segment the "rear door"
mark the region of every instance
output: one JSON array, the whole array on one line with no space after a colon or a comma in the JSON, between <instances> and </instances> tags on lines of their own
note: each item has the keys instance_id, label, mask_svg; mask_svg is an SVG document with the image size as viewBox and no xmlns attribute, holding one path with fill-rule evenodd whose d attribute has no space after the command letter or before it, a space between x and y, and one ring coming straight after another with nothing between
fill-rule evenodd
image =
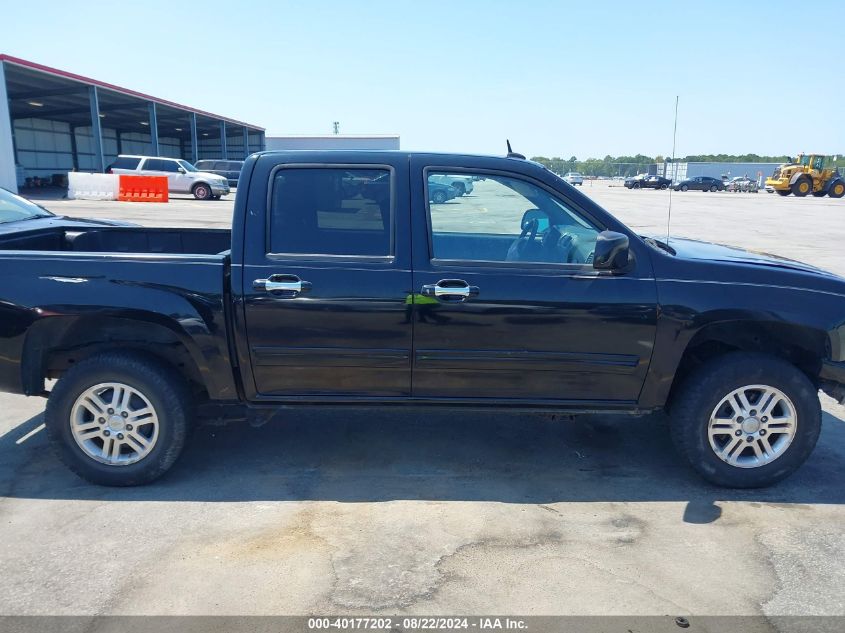
<instances>
[{"instance_id":1,"label":"rear door","mask_svg":"<svg viewBox=\"0 0 845 633\"><path fill-rule=\"evenodd\" d=\"M636 403L650 362L656 327L656 288L646 247L632 236L633 265L624 272L597 271L591 266L595 240L601 229L624 229L581 195L554 188L552 175L502 171L501 162L479 157L413 157L411 174L414 227L414 355L413 394L418 398L499 401ZM427 203L426 184L441 175L461 174L476 178L473 195L439 203Z\"/></svg>"},{"instance_id":2,"label":"rear door","mask_svg":"<svg viewBox=\"0 0 845 633\"><path fill-rule=\"evenodd\" d=\"M250 180L242 276L243 310L252 379L248 396L260 400L328 399L335 397L386 400L410 397L412 328L409 295L411 287L407 157L390 154L335 153L309 157L313 162L303 163L300 156L273 154L259 157Z\"/></svg>"},{"instance_id":3,"label":"rear door","mask_svg":"<svg viewBox=\"0 0 845 633\"><path fill-rule=\"evenodd\" d=\"M157 158L148 158L141 167L142 175L157 176L164 176L168 178L168 190L172 192L185 191L179 180L178 164L174 161Z\"/></svg>"}]
</instances>

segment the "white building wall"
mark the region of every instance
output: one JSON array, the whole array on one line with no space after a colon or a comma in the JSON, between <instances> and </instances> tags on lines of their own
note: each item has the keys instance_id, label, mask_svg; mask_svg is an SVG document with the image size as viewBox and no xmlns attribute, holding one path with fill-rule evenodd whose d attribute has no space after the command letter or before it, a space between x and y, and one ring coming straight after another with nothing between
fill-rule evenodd
<instances>
[{"instance_id":1,"label":"white building wall","mask_svg":"<svg viewBox=\"0 0 845 633\"><path fill-rule=\"evenodd\" d=\"M18 163L22 169L24 177L49 177L54 174L68 172L73 170L71 129L69 125L61 122L39 119L17 119L14 125L14 134L18 152ZM79 171L91 171L95 169L94 147L92 134L90 126L74 128ZM150 155L153 150L149 134L139 133L125 133L121 135L120 153ZM115 160L119 152L116 129L103 126L102 130L104 158L107 166ZM176 158L181 158L179 138L159 137L159 155Z\"/></svg>"},{"instance_id":2,"label":"white building wall","mask_svg":"<svg viewBox=\"0 0 845 633\"><path fill-rule=\"evenodd\" d=\"M324 136L266 136L266 150L400 150L400 137L391 135L379 136L328 135Z\"/></svg>"},{"instance_id":3,"label":"white building wall","mask_svg":"<svg viewBox=\"0 0 845 633\"><path fill-rule=\"evenodd\" d=\"M36 177L48 178L53 174L70 171L73 167L70 131L69 124L45 120L31 118L29 119L19 119L14 122L14 135L17 148L17 159L24 177Z\"/></svg>"},{"instance_id":4,"label":"white building wall","mask_svg":"<svg viewBox=\"0 0 845 633\"><path fill-rule=\"evenodd\" d=\"M14 148L5 76L4 64L0 62L0 186L17 193L17 184L16 169L14 157Z\"/></svg>"}]
</instances>

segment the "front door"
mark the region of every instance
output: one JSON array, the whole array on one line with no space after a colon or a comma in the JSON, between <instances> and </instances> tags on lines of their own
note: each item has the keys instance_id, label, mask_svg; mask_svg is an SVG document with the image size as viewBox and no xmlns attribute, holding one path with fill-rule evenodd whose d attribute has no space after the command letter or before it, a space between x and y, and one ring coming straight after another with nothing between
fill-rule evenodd
<instances>
[{"instance_id":1,"label":"front door","mask_svg":"<svg viewBox=\"0 0 845 633\"><path fill-rule=\"evenodd\" d=\"M407 398L410 394L410 359L412 327L408 297L411 285L407 163L395 158L351 164L280 164L276 155L266 155L257 161L250 184L242 280L246 334L256 399L325 399L332 396L372 399Z\"/></svg>"},{"instance_id":2,"label":"front door","mask_svg":"<svg viewBox=\"0 0 845 633\"><path fill-rule=\"evenodd\" d=\"M656 288L648 256L632 243L633 263L625 272L596 271L591 265L597 234L607 227L607 214L594 208L589 216L585 197L559 185L550 173L541 180L527 175L483 168L485 159L417 158L412 161L412 203L414 207L414 396L427 399L552 401L633 403L638 399L650 360L656 329ZM473 194L441 203L429 203L426 186L443 175L460 175L475 178Z\"/></svg>"}]
</instances>

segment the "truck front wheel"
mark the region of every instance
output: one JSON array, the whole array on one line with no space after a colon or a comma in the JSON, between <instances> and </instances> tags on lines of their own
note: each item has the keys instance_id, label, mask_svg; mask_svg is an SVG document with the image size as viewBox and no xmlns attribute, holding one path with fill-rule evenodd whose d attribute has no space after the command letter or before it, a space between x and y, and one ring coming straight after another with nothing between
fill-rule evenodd
<instances>
[{"instance_id":1,"label":"truck front wheel","mask_svg":"<svg viewBox=\"0 0 845 633\"><path fill-rule=\"evenodd\" d=\"M673 397L670 409L672 438L678 451L700 475L714 484L736 488L753 488L771 485L790 475L802 465L814 448L821 429L821 409L816 389L806 375L794 366L777 357L756 353L734 352L709 361L690 374Z\"/></svg>"},{"instance_id":2,"label":"truck front wheel","mask_svg":"<svg viewBox=\"0 0 845 633\"><path fill-rule=\"evenodd\" d=\"M173 368L153 357L138 353L108 352L93 356L76 364L64 374L50 394L45 413L45 422L49 438L54 450L69 469L92 483L111 486L128 486L148 483L161 476L174 465L184 446L191 415L191 397L185 381Z\"/></svg>"},{"instance_id":3,"label":"truck front wheel","mask_svg":"<svg viewBox=\"0 0 845 633\"><path fill-rule=\"evenodd\" d=\"M837 180L830 185L828 195L832 198L842 198L845 194L845 181Z\"/></svg>"},{"instance_id":4,"label":"truck front wheel","mask_svg":"<svg viewBox=\"0 0 845 633\"><path fill-rule=\"evenodd\" d=\"M193 194L196 199L205 200L210 198L212 194L210 187L205 184L202 183L195 185L192 191Z\"/></svg>"},{"instance_id":5,"label":"truck front wheel","mask_svg":"<svg viewBox=\"0 0 845 633\"><path fill-rule=\"evenodd\" d=\"M793 195L800 197L804 197L813 191L812 180L805 175L800 177L792 184L791 189Z\"/></svg>"}]
</instances>

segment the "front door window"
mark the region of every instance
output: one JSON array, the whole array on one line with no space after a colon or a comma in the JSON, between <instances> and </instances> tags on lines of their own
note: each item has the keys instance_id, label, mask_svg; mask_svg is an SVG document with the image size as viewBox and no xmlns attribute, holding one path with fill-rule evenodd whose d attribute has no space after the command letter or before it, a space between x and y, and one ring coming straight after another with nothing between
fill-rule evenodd
<instances>
[{"instance_id":1,"label":"front door window","mask_svg":"<svg viewBox=\"0 0 845 633\"><path fill-rule=\"evenodd\" d=\"M570 265L588 265L592 263L593 253L599 229L542 187L521 179L508 176L480 174L456 174L434 171L428 173L427 178L431 232L432 258L439 260L536 263ZM474 185L471 195L458 195L460 188L454 186L463 178L470 178Z\"/></svg>"}]
</instances>

